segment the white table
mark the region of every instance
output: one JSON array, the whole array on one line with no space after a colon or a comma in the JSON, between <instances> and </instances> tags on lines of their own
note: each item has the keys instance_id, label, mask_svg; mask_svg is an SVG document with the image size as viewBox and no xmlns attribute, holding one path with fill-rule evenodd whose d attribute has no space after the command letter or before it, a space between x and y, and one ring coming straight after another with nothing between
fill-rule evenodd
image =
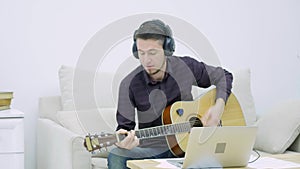
<instances>
[{"instance_id":1,"label":"white table","mask_svg":"<svg viewBox=\"0 0 300 169\"><path fill-rule=\"evenodd\" d=\"M15 109L9 109L7 110L1 110L0 113L0 164L1 168L6 169L24 169L24 113Z\"/></svg>"},{"instance_id":2,"label":"white table","mask_svg":"<svg viewBox=\"0 0 300 169\"><path fill-rule=\"evenodd\" d=\"M132 169L174 169L174 167L168 167L165 165L163 164L167 163L166 160L162 159L159 160L155 159L146 159L142 160L128 160L127 163L127 167L131 168ZM297 153L293 154L283 154L269 155L263 156L259 159L265 158L263 157L268 157L273 158L276 162L276 159L282 160L286 162L292 162L298 164L296 168L300 168L299 167L300 161L300 153ZM248 164L248 167L227 168L225 169L254 169L256 168L251 168ZM264 164L264 167L259 167L262 168L274 168L272 167L268 167L268 164ZM280 168L283 166L276 166ZM287 167L290 168L294 168L296 167Z\"/></svg>"}]
</instances>

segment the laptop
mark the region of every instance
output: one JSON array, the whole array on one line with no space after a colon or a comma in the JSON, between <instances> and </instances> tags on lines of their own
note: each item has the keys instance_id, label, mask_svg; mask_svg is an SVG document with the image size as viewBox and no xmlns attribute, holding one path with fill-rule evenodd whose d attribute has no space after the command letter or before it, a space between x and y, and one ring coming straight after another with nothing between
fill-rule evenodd
<instances>
[{"instance_id":1,"label":"laptop","mask_svg":"<svg viewBox=\"0 0 300 169\"><path fill-rule=\"evenodd\" d=\"M166 161L177 167L184 168L211 168L234 167L242 167L247 166L254 144L256 136L257 128L256 126L225 126L221 127L196 127L192 128L189 138L186 150L185 157L181 159L170 159Z\"/></svg>"}]
</instances>

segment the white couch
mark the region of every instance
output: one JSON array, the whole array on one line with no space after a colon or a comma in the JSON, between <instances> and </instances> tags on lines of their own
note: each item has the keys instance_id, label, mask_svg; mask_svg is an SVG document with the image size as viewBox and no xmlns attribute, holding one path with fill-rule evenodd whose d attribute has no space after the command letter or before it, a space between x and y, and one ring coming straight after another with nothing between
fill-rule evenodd
<instances>
[{"instance_id":1,"label":"white couch","mask_svg":"<svg viewBox=\"0 0 300 169\"><path fill-rule=\"evenodd\" d=\"M61 92L61 96L49 96L40 98L39 103L39 116L37 126L37 165L38 169L92 169L107 168L106 163L107 152L98 153L93 155L86 150L83 145L84 137L88 131L92 133L104 131L113 133L116 127L115 115L116 107L117 89L110 90L111 86L117 87L121 78L111 78L117 76L109 73L102 73L98 76L107 83L105 84L99 84L100 88L94 89L105 95L95 96L102 103L97 109L81 110L74 111L74 104L72 100L73 93L72 88L72 79L74 75L74 70L66 66L62 66L59 71L59 75ZM238 99L241 105L247 125L258 125L259 129L255 146L255 148L268 153L283 153L288 149L296 152L300 152L300 140L299 136L300 128L300 107L300 100L287 101L270 110L266 117L262 117L257 122L254 101L251 93L250 80L250 70L246 69L234 72L234 79L233 92ZM283 110L289 109L289 116L282 117ZM202 91L193 90L193 94L195 97Z\"/></svg>"}]
</instances>

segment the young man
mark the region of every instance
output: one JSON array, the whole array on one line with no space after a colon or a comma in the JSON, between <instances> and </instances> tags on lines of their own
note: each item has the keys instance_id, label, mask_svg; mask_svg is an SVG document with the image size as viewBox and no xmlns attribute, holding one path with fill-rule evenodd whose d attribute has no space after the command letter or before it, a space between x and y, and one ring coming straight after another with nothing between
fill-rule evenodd
<instances>
[{"instance_id":1,"label":"young man","mask_svg":"<svg viewBox=\"0 0 300 169\"><path fill-rule=\"evenodd\" d=\"M192 100L191 90L193 85L205 88L215 85L217 90L216 99L215 103L205 114L201 119L203 126L217 126L224 109L225 103L231 92L232 84L232 75L227 71L219 67L210 66L189 57L181 57L173 56L175 45L171 29L160 20L151 20L143 23L134 33L133 55L140 61L141 65L126 76L122 81L120 87L117 114L117 133L127 134L125 138L116 144L117 148L113 149L110 153L108 159L108 167L113 169L126 168L126 161L130 159L161 158L170 158L175 157L170 150L167 142L164 136L140 140L136 137L134 129L137 123L139 129L149 128L162 125L162 113L166 107L177 101ZM135 121L137 115L138 122Z\"/></svg>"}]
</instances>

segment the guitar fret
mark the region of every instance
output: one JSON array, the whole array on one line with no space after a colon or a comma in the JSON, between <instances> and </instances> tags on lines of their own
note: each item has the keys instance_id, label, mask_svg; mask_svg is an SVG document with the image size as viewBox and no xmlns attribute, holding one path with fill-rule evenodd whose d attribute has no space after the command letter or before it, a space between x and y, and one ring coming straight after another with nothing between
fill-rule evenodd
<instances>
[{"instance_id":1,"label":"guitar fret","mask_svg":"<svg viewBox=\"0 0 300 169\"><path fill-rule=\"evenodd\" d=\"M191 129L191 125L190 127L189 123L186 124L187 131L190 131Z\"/></svg>"},{"instance_id":2,"label":"guitar fret","mask_svg":"<svg viewBox=\"0 0 300 169\"><path fill-rule=\"evenodd\" d=\"M157 128L154 128L154 134L155 136L159 136L159 133Z\"/></svg>"},{"instance_id":3,"label":"guitar fret","mask_svg":"<svg viewBox=\"0 0 300 169\"><path fill-rule=\"evenodd\" d=\"M164 135L166 135L166 130L165 126L162 126L163 134Z\"/></svg>"},{"instance_id":4,"label":"guitar fret","mask_svg":"<svg viewBox=\"0 0 300 169\"><path fill-rule=\"evenodd\" d=\"M182 132L180 125L181 126L180 124L176 124L175 127L177 132Z\"/></svg>"},{"instance_id":5,"label":"guitar fret","mask_svg":"<svg viewBox=\"0 0 300 169\"><path fill-rule=\"evenodd\" d=\"M175 133L173 131L173 127L169 125L169 134Z\"/></svg>"},{"instance_id":6,"label":"guitar fret","mask_svg":"<svg viewBox=\"0 0 300 169\"><path fill-rule=\"evenodd\" d=\"M143 138L146 138L146 130L142 130L143 132Z\"/></svg>"},{"instance_id":7,"label":"guitar fret","mask_svg":"<svg viewBox=\"0 0 300 169\"><path fill-rule=\"evenodd\" d=\"M168 136L170 133L170 126L168 124L167 129L167 131L166 129Z\"/></svg>"},{"instance_id":8,"label":"guitar fret","mask_svg":"<svg viewBox=\"0 0 300 169\"><path fill-rule=\"evenodd\" d=\"M183 132L187 131L186 124L182 125L181 128L182 132Z\"/></svg>"},{"instance_id":9,"label":"guitar fret","mask_svg":"<svg viewBox=\"0 0 300 169\"><path fill-rule=\"evenodd\" d=\"M167 135L169 133L168 129L169 131L168 126L166 126L165 129L165 134Z\"/></svg>"},{"instance_id":10,"label":"guitar fret","mask_svg":"<svg viewBox=\"0 0 300 169\"><path fill-rule=\"evenodd\" d=\"M140 138L140 132L139 131L135 131L135 134L137 138Z\"/></svg>"},{"instance_id":11,"label":"guitar fret","mask_svg":"<svg viewBox=\"0 0 300 169\"><path fill-rule=\"evenodd\" d=\"M158 131L160 137L162 135L160 126L157 131Z\"/></svg>"},{"instance_id":12,"label":"guitar fret","mask_svg":"<svg viewBox=\"0 0 300 169\"><path fill-rule=\"evenodd\" d=\"M174 127L177 132L181 132L179 125L181 124L175 124Z\"/></svg>"},{"instance_id":13,"label":"guitar fret","mask_svg":"<svg viewBox=\"0 0 300 169\"><path fill-rule=\"evenodd\" d=\"M183 124L179 126L181 132L184 132L185 130L185 126L184 128L185 124Z\"/></svg>"},{"instance_id":14,"label":"guitar fret","mask_svg":"<svg viewBox=\"0 0 300 169\"><path fill-rule=\"evenodd\" d=\"M141 132L140 136L141 134L141 138L145 138L146 137L145 134L145 130L139 130L141 131L140 134Z\"/></svg>"},{"instance_id":15,"label":"guitar fret","mask_svg":"<svg viewBox=\"0 0 300 169\"><path fill-rule=\"evenodd\" d=\"M185 123L183 126L182 124L181 130L182 128L182 132L187 130L186 125Z\"/></svg>"},{"instance_id":16,"label":"guitar fret","mask_svg":"<svg viewBox=\"0 0 300 169\"><path fill-rule=\"evenodd\" d=\"M182 127L182 132L184 132L189 130L187 127L187 123L185 123Z\"/></svg>"},{"instance_id":17,"label":"guitar fret","mask_svg":"<svg viewBox=\"0 0 300 169\"><path fill-rule=\"evenodd\" d=\"M184 131L184 124L180 124L182 125L178 125L179 131L182 132Z\"/></svg>"},{"instance_id":18,"label":"guitar fret","mask_svg":"<svg viewBox=\"0 0 300 169\"><path fill-rule=\"evenodd\" d=\"M174 134L178 132L177 128L176 130L176 125L175 125L170 128L172 128L171 132L172 130L172 134Z\"/></svg>"},{"instance_id":19,"label":"guitar fret","mask_svg":"<svg viewBox=\"0 0 300 169\"><path fill-rule=\"evenodd\" d=\"M161 125L162 135L165 135L165 128L166 127L162 126Z\"/></svg>"},{"instance_id":20,"label":"guitar fret","mask_svg":"<svg viewBox=\"0 0 300 169\"><path fill-rule=\"evenodd\" d=\"M162 126L160 126L160 131L161 135L164 135L163 131L164 131Z\"/></svg>"}]
</instances>

